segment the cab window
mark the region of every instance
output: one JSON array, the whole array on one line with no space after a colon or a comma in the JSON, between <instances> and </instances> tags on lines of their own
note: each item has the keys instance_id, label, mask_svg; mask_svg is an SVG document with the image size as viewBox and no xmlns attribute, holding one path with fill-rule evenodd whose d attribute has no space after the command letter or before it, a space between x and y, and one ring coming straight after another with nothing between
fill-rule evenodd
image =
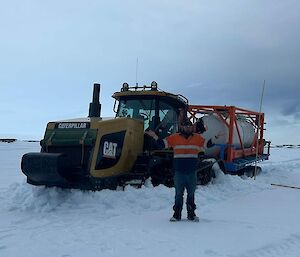
<instances>
[{"instance_id":1,"label":"cab window","mask_svg":"<svg viewBox=\"0 0 300 257\"><path fill-rule=\"evenodd\" d=\"M155 113L155 100L139 100L133 99L135 100L120 100L118 111L116 116L119 117L124 117L140 119L144 121L144 130L150 129L149 126L153 124L152 123L154 119Z\"/></svg>"}]
</instances>

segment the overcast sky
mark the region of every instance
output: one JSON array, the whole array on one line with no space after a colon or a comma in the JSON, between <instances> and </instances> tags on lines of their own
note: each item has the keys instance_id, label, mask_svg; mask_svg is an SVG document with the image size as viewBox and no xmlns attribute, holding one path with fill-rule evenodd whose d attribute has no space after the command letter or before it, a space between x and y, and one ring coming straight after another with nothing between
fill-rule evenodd
<instances>
[{"instance_id":1,"label":"overcast sky","mask_svg":"<svg viewBox=\"0 0 300 257\"><path fill-rule=\"evenodd\" d=\"M0 137L15 137L21 139L41 139L48 121L87 116L94 81L101 84L102 116L114 116L112 93L118 91L124 81L134 85L136 81L136 61L138 57L138 84L150 84L154 79L162 90L185 95L191 104L232 105L258 111L263 81L267 80L262 110L266 113L267 138L276 144L292 143L300 145L300 35L299 31L300 19L300 2L296 0L253 0L249 1L235 0L219 1L211 0L179 1L175 0L123 1L69 0L63 1L11 0L1 1L0 16L0 113L1 117L0 130Z\"/></svg>"}]
</instances>

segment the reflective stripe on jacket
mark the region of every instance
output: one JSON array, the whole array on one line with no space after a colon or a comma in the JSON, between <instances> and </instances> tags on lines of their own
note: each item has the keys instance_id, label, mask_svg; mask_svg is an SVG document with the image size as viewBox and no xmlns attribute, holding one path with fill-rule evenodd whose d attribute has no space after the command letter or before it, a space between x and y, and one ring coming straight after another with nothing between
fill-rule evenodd
<instances>
[{"instance_id":1,"label":"reflective stripe on jacket","mask_svg":"<svg viewBox=\"0 0 300 257\"><path fill-rule=\"evenodd\" d=\"M174 158L197 158L199 153L204 151L204 147L205 139L200 135L196 133L194 133L190 136L187 138L183 135L179 133L175 133L164 139L165 147L168 148L173 148L174 152Z\"/></svg>"}]
</instances>

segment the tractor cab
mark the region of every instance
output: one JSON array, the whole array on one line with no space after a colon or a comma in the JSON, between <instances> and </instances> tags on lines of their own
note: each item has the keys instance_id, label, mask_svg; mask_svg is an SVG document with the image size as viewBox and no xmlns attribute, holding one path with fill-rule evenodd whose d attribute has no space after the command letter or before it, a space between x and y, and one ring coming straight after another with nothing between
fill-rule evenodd
<instances>
[{"instance_id":1,"label":"tractor cab","mask_svg":"<svg viewBox=\"0 0 300 257\"><path fill-rule=\"evenodd\" d=\"M114 93L113 96L118 102L116 113L116 117L124 117L143 120L144 122L144 131L153 130L159 137L163 138L178 131L178 124L184 112L181 113L180 110L186 110L189 101L181 95L177 95L157 90L157 83L153 81L150 86L137 86L131 87L126 83L124 83L121 92Z\"/></svg>"}]
</instances>

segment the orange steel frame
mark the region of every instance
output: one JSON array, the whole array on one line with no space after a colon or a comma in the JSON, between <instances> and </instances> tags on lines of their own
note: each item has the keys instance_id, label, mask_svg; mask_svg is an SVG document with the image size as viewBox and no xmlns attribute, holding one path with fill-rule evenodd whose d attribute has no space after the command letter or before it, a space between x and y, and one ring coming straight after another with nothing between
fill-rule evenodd
<instances>
[{"instance_id":1,"label":"orange steel frame","mask_svg":"<svg viewBox=\"0 0 300 257\"><path fill-rule=\"evenodd\" d=\"M256 147L258 147L258 155L263 154L264 146L264 138L263 140L264 132L264 113L256 112L240 108L233 106L216 106L194 105L189 105L188 110L189 115L190 113L190 119L194 122L198 119L197 114L206 114L213 113L217 115L224 123L228 128L229 135L227 145L225 149L225 162L231 162L235 159L253 155L256 155ZM241 138L241 134L237 125L237 116L242 116L251 122L255 129L255 138L252 143L250 147L245 148ZM239 140L242 149L235 149L233 145L233 137L234 131L236 129ZM258 138L258 144L256 143Z\"/></svg>"}]
</instances>

